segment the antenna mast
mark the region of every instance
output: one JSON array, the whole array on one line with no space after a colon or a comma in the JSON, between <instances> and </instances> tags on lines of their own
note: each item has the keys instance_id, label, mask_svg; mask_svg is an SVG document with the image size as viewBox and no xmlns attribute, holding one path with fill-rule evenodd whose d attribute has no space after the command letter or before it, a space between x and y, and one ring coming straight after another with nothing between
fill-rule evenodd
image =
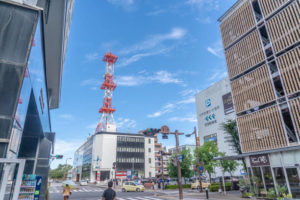
<instances>
[{"instance_id":1,"label":"antenna mast","mask_svg":"<svg viewBox=\"0 0 300 200\"><path fill-rule=\"evenodd\" d=\"M104 93L103 106L99 109L99 113L102 113L102 115L96 129L95 133L100 132L116 132L116 124L113 117L113 113L117 110L113 108L112 107L112 98L113 92L117 85L113 82L114 76L114 65L118 57L110 52L105 54L103 58L103 62L106 62L106 69L104 77L104 81L101 86L101 89L104 90Z\"/></svg>"}]
</instances>

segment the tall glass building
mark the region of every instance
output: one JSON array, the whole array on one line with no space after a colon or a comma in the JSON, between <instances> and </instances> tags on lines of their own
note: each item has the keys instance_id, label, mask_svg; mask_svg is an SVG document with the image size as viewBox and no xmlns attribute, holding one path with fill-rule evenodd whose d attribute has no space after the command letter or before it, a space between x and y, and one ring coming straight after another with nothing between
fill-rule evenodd
<instances>
[{"instance_id":1,"label":"tall glass building","mask_svg":"<svg viewBox=\"0 0 300 200\"><path fill-rule=\"evenodd\" d=\"M58 108L60 96L62 74L73 6L73 0L66 0L54 1L48 0L24 1L20 0L16 1L0 0L0 199L13 199L22 198L20 190L22 186L21 182L24 174L38 176L42 178L42 183L39 190L41 199L44 199L47 185L50 156L53 151L55 134L51 127L50 109Z\"/></svg>"}]
</instances>

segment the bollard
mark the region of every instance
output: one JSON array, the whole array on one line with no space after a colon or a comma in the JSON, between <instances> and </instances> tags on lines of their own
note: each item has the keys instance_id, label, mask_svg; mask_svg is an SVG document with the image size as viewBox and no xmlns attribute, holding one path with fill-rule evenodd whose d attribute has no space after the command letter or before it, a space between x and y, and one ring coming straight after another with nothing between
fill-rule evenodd
<instances>
[{"instance_id":1,"label":"bollard","mask_svg":"<svg viewBox=\"0 0 300 200\"><path fill-rule=\"evenodd\" d=\"M206 199L210 199L209 198L208 188L205 188L206 195Z\"/></svg>"}]
</instances>

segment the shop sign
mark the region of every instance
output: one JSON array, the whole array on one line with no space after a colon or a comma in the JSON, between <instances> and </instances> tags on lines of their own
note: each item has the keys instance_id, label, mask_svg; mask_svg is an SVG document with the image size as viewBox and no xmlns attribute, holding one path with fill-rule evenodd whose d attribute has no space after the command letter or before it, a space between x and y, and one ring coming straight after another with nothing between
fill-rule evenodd
<instances>
[{"instance_id":1,"label":"shop sign","mask_svg":"<svg viewBox=\"0 0 300 200\"><path fill-rule=\"evenodd\" d=\"M96 174L96 181L100 181L101 173L99 170Z\"/></svg>"},{"instance_id":2,"label":"shop sign","mask_svg":"<svg viewBox=\"0 0 300 200\"><path fill-rule=\"evenodd\" d=\"M251 166L255 167L260 166L269 166L270 164L269 158L267 154L264 154L260 155L250 156L250 162Z\"/></svg>"},{"instance_id":3,"label":"shop sign","mask_svg":"<svg viewBox=\"0 0 300 200\"><path fill-rule=\"evenodd\" d=\"M214 142L217 146L217 134L216 133L214 134L209 135L205 136L204 137L204 143L209 141L212 142Z\"/></svg>"},{"instance_id":4,"label":"shop sign","mask_svg":"<svg viewBox=\"0 0 300 200\"><path fill-rule=\"evenodd\" d=\"M224 108L224 112L226 116L227 115L233 112L234 112L234 107L231 93L230 92L222 96L223 104Z\"/></svg>"}]
</instances>

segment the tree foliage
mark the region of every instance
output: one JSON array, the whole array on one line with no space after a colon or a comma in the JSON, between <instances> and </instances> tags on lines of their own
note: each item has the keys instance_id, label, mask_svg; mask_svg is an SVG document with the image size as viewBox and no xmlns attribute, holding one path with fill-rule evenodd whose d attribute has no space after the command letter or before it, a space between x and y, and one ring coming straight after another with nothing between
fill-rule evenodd
<instances>
[{"instance_id":1,"label":"tree foliage","mask_svg":"<svg viewBox=\"0 0 300 200\"><path fill-rule=\"evenodd\" d=\"M70 165L63 164L59 164L59 166L55 169L51 169L50 172L50 178L53 179L62 179L66 174L67 176L68 171L72 169L72 166Z\"/></svg>"},{"instance_id":2,"label":"tree foliage","mask_svg":"<svg viewBox=\"0 0 300 200\"><path fill-rule=\"evenodd\" d=\"M242 150L241 148L239 135L236 121L234 120L228 120L227 122L222 124L222 127L224 131L232 137L232 142L235 149L238 154L242 154ZM246 164L244 159L242 160L243 164L244 170L246 170Z\"/></svg>"},{"instance_id":3,"label":"tree foliage","mask_svg":"<svg viewBox=\"0 0 300 200\"><path fill-rule=\"evenodd\" d=\"M211 183L211 176L214 172L215 174L215 168L218 164L219 163L215 160L212 160L219 155L218 147L217 146L214 142L208 141L198 148L199 152L199 158L201 163L201 160L204 164L204 168L205 170L209 175L210 181Z\"/></svg>"},{"instance_id":4,"label":"tree foliage","mask_svg":"<svg viewBox=\"0 0 300 200\"><path fill-rule=\"evenodd\" d=\"M228 172L230 175L231 177L232 175L232 173L236 170L239 165L239 163L234 160L222 160L224 161L220 161L220 165L223 169L224 172ZM221 156L225 156L227 154L223 153L220 153Z\"/></svg>"},{"instance_id":5,"label":"tree foliage","mask_svg":"<svg viewBox=\"0 0 300 200\"><path fill-rule=\"evenodd\" d=\"M183 160L181 163L181 173L183 178L189 178L191 177L193 172L191 168L192 164L192 155L190 151L188 150L183 150L179 153L182 154L184 156ZM172 162L172 159L176 159L177 154L174 154L172 155L167 167L169 176L172 178L178 178L178 170L177 166L174 166Z\"/></svg>"}]
</instances>

